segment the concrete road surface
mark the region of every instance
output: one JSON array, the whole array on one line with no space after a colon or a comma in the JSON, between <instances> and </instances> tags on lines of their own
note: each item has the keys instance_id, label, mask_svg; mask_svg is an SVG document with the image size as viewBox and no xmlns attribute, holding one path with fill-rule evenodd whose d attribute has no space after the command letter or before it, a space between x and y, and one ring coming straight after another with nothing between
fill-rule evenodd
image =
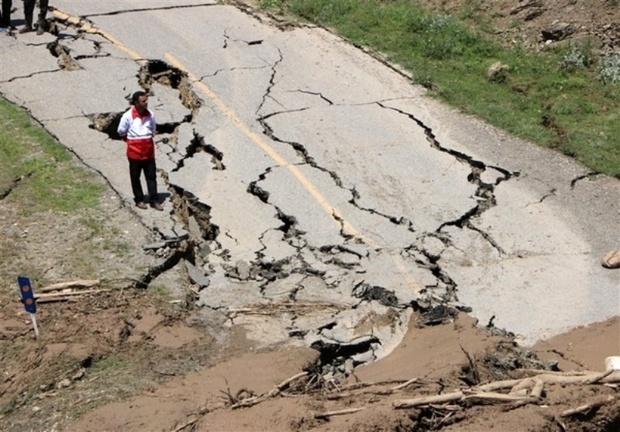
<instances>
[{"instance_id":1,"label":"concrete road surface","mask_svg":"<svg viewBox=\"0 0 620 432\"><path fill-rule=\"evenodd\" d=\"M97 1L54 0L53 17L58 34L0 34L0 93L26 110L86 164L101 173L128 205L133 206L123 142L113 133L131 92L146 88L160 128L157 138L158 181L166 212L135 211L153 231L154 246L147 253L160 252L167 264L152 279L171 271L190 278L198 288L204 323L247 326L249 336L263 344L285 343L314 346L329 352L346 352L347 367L378 359L395 347L404 335L413 307L425 309L428 322L441 321L459 309L472 312L482 326L489 323L518 335L526 344L620 313L620 270L604 269L599 262L607 251L620 248L620 181L591 172L568 158L537 147L442 106L402 74L324 30L308 26L282 28L265 18L217 2L157 0ZM178 250L187 241L190 252Z\"/></svg>"}]
</instances>

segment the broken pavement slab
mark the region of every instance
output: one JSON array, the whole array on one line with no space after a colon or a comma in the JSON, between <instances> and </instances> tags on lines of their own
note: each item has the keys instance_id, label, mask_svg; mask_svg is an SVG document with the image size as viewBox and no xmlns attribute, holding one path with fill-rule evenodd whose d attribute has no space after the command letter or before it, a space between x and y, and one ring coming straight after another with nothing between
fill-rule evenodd
<instances>
[{"instance_id":1,"label":"broken pavement slab","mask_svg":"<svg viewBox=\"0 0 620 432\"><path fill-rule=\"evenodd\" d=\"M197 267L191 263L185 260L185 266L187 270L190 280L198 286L200 290L206 288L210 285L210 279L204 275L204 273Z\"/></svg>"}]
</instances>

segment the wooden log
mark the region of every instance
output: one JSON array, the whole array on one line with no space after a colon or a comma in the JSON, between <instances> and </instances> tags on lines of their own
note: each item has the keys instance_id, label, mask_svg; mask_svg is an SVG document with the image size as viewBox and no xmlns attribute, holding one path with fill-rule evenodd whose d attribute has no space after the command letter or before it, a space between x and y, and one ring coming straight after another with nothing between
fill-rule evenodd
<instances>
[{"instance_id":1,"label":"wooden log","mask_svg":"<svg viewBox=\"0 0 620 432\"><path fill-rule=\"evenodd\" d=\"M40 288L36 291L41 292L45 292L56 291L68 288L87 288L95 286L99 284L101 280L75 280L73 281L63 282L50 285Z\"/></svg>"},{"instance_id":2,"label":"wooden log","mask_svg":"<svg viewBox=\"0 0 620 432\"><path fill-rule=\"evenodd\" d=\"M473 392L473 393L465 395L464 399L469 399L490 400L504 402L512 402L523 401L531 399L529 396L519 396L508 394L492 392Z\"/></svg>"},{"instance_id":3,"label":"wooden log","mask_svg":"<svg viewBox=\"0 0 620 432\"><path fill-rule=\"evenodd\" d=\"M48 299L52 298L56 299L75 296L112 291L112 289L92 289L94 290L75 291L63 293L53 293L39 294L35 295L35 299L39 300L40 299Z\"/></svg>"},{"instance_id":4,"label":"wooden log","mask_svg":"<svg viewBox=\"0 0 620 432\"><path fill-rule=\"evenodd\" d=\"M459 401L463 399L466 395L461 391L454 392L440 395L430 396L425 396L411 399L401 400L396 400L392 403L393 407L397 409L404 408L411 408L424 405L434 404L448 402Z\"/></svg>"},{"instance_id":5,"label":"wooden log","mask_svg":"<svg viewBox=\"0 0 620 432\"><path fill-rule=\"evenodd\" d=\"M543 381L539 379L535 379L534 385L531 391L530 396L534 398L540 399L541 398L544 387L544 381Z\"/></svg>"},{"instance_id":6,"label":"wooden log","mask_svg":"<svg viewBox=\"0 0 620 432\"><path fill-rule=\"evenodd\" d=\"M493 382L475 387L476 390L483 391L492 391L509 388L518 389L526 388L535 384L536 380L540 380L545 384L591 384L620 383L620 371L608 371L603 373L595 372L590 372L584 373L578 372L571 374L542 373L536 376L513 380L508 380Z\"/></svg>"},{"instance_id":7,"label":"wooden log","mask_svg":"<svg viewBox=\"0 0 620 432\"><path fill-rule=\"evenodd\" d=\"M520 391L529 389L530 388L534 386L534 378L525 378L511 388L510 394L514 395L519 393Z\"/></svg>"},{"instance_id":8,"label":"wooden log","mask_svg":"<svg viewBox=\"0 0 620 432\"><path fill-rule=\"evenodd\" d=\"M393 408L412 408L418 406L448 402L461 401L465 399L485 399L501 401L531 403L535 403L539 401L545 384L582 384L587 385L613 383L620 383L620 371L608 371L604 373L591 373L584 375L580 374L573 376L550 374L541 374L535 377L530 377L519 380L507 380L494 383L490 383L467 390L458 391L441 395L420 397L406 400L397 400L393 402ZM498 389L510 387L520 389L526 388L529 386L533 387L530 396L519 396L512 394L495 393L491 391L485 391L493 388Z\"/></svg>"},{"instance_id":9,"label":"wooden log","mask_svg":"<svg viewBox=\"0 0 620 432\"><path fill-rule=\"evenodd\" d=\"M612 371L614 370L603 373L592 373L587 375L567 376L560 376L543 374L536 377L548 384L591 384L616 383L620 382L620 371Z\"/></svg>"},{"instance_id":10,"label":"wooden log","mask_svg":"<svg viewBox=\"0 0 620 432\"><path fill-rule=\"evenodd\" d=\"M476 386L476 389L483 391L494 391L503 389L512 388L516 385L522 381L522 379L514 379L512 380L505 380L493 382L482 385Z\"/></svg>"}]
</instances>

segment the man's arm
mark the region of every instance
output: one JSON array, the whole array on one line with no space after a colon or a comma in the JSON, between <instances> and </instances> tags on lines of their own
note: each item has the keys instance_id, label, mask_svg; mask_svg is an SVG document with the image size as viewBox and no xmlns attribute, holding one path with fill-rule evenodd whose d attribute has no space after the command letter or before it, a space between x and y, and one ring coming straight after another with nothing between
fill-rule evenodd
<instances>
[{"instance_id":1,"label":"man's arm","mask_svg":"<svg viewBox=\"0 0 620 432\"><path fill-rule=\"evenodd\" d=\"M117 129L117 133L118 133L120 137L124 139L126 136L128 131L131 124L127 115L123 115L120 121Z\"/></svg>"},{"instance_id":2,"label":"man's arm","mask_svg":"<svg viewBox=\"0 0 620 432\"><path fill-rule=\"evenodd\" d=\"M155 116L153 112L149 110L152 123L152 136L154 137L156 134L156 121Z\"/></svg>"}]
</instances>

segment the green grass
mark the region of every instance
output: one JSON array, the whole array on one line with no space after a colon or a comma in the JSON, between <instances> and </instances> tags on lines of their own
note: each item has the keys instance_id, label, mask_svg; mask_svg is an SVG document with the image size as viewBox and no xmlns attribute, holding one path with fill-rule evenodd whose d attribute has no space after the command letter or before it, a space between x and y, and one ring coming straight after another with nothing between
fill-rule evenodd
<instances>
[{"instance_id":1,"label":"green grass","mask_svg":"<svg viewBox=\"0 0 620 432\"><path fill-rule=\"evenodd\" d=\"M425 86L431 94L467 113L472 114L519 137L572 156L594 171L620 177L620 83L601 80L600 60L593 60L589 46L566 46L537 53L517 47L505 47L491 37L491 26L480 12L479 2L471 1L455 16L435 14L420 8L415 2L403 0L264 0L262 7L283 9L300 18L331 28L355 44L368 47L382 53L388 60L403 67L412 74L415 83ZM504 80L488 80L487 69L498 61L509 67ZM605 72L615 74L616 70L609 66ZM515 21L512 26L521 25Z\"/></svg>"},{"instance_id":2,"label":"green grass","mask_svg":"<svg viewBox=\"0 0 620 432\"><path fill-rule=\"evenodd\" d=\"M3 99L0 100L0 195L15 185L5 199L10 200L18 199L24 203L24 210L30 213L48 210L73 211L97 206L105 185L96 181L93 175L75 164L70 153L50 135L32 120L26 112Z\"/></svg>"}]
</instances>

